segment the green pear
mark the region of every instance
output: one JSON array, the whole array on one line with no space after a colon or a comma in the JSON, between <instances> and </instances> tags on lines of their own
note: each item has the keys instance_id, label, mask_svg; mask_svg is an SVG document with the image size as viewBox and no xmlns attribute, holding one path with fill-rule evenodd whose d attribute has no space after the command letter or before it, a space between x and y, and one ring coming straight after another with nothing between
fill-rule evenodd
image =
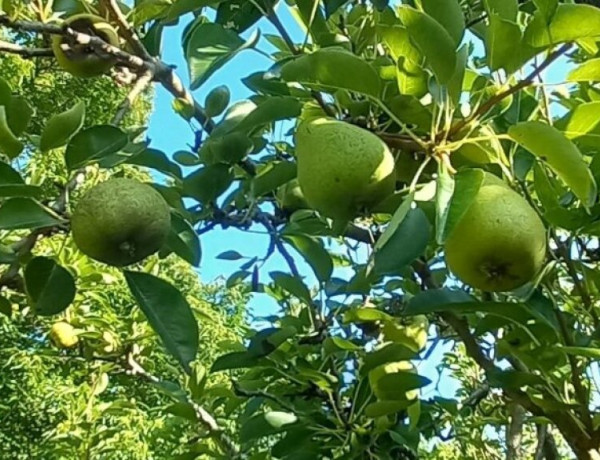
<instances>
[{"instance_id":1,"label":"green pear","mask_svg":"<svg viewBox=\"0 0 600 460\"><path fill-rule=\"evenodd\" d=\"M115 178L104 182L90 189L78 202L71 219L71 229L73 238L78 248L89 257L112 266L126 266L140 261L159 250L164 244L170 231L170 208L160 193L150 186L131 179Z\"/></svg>"},{"instance_id":2,"label":"green pear","mask_svg":"<svg viewBox=\"0 0 600 460\"><path fill-rule=\"evenodd\" d=\"M445 243L445 255L448 268L464 283L481 290L495 292L509 291L515 289L532 280L541 269L545 259L546 249L546 230L540 218L523 197L511 189L501 179L487 173L484 181L472 203L452 231Z\"/></svg>"},{"instance_id":3,"label":"green pear","mask_svg":"<svg viewBox=\"0 0 600 460\"><path fill-rule=\"evenodd\" d=\"M362 209L372 207L394 191L395 185L394 159L386 144L376 135L360 127L329 118L319 118L301 122L296 133L296 153L298 165L298 180L302 191L309 205L327 217L340 220L351 219Z\"/></svg>"},{"instance_id":4,"label":"green pear","mask_svg":"<svg viewBox=\"0 0 600 460\"><path fill-rule=\"evenodd\" d=\"M385 341L397 343L405 346L416 352L419 352L424 349L427 343L429 322L426 316L422 315L416 315L403 323L396 321L389 321L385 323L382 328L383 337Z\"/></svg>"},{"instance_id":5,"label":"green pear","mask_svg":"<svg viewBox=\"0 0 600 460\"><path fill-rule=\"evenodd\" d=\"M76 43L68 36L52 35L52 49L58 63L64 70L77 77L88 78L104 74L110 70L116 62L115 58L99 56L89 45ZM90 14L77 14L66 19L62 24L79 32L98 37L113 46L119 46L119 37L115 29L101 17ZM68 50L62 47L69 46Z\"/></svg>"}]
</instances>

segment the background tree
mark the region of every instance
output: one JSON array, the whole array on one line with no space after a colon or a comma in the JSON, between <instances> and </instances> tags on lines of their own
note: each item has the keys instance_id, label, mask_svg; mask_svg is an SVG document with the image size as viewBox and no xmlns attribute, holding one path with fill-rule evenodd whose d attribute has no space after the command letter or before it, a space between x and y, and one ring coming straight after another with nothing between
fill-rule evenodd
<instances>
[{"instance_id":1,"label":"background tree","mask_svg":"<svg viewBox=\"0 0 600 460\"><path fill-rule=\"evenodd\" d=\"M598 105L600 10L592 4L559 0L409 1L296 0L280 4L273 0L136 3L132 9L109 0L52 5L5 2L0 22L8 37L1 51L46 61L51 41L62 68L80 75L101 72L109 62L118 81L134 74L128 97L110 119L84 127L81 104L42 124L40 138L28 122L29 105L5 88L0 93L0 149L7 159L0 219L4 269L0 282L5 305L26 294L35 317L77 311L85 277L52 241L70 241L67 222L83 191L110 173L131 176L130 165L144 165L168 177L155 186L171 207L171 231L158 255L173 253L192 265L200 264L198 236L219 227L266 232L272 243L264 257L245 260L229 281L269 295L283 307L269 327L250 331L243 342L224 346L210 373L227 384L206 391L194 365L199 349L191 292L152 258L119 271L90 261L96 282L105 283L108 272L130 290L141 311L188 377L185 387L169 388L179 415L188 416L205 431L180 449L189 458L401 458L459 456L463 458L599 458L600 434L597 425L597 251ZM152 81L173 94L175 111L190 122L195 148L172 156L150 148L135 127L120 124L132 101ZM272 66L242 79L254 95L232 104L225 87L211 92L202 105L190 93L244 49L270 55ZM159 59L161 32L193 12L181 40L192 83L187 90L171 67ZM453 347L439 366L459 378L461 390L450 400L426 393L434 384L418 372L440 343ZM62 190L39 189L31 171L17 166L47 151L62 156L69 179L60 183ZM276 8L291 8L306 33L301 41L291 37ZM147 372L130 361L117 363L153 383L170 378L168 369ZM545 71L568 64L564 88L545 83ZM265 274L264 262L279 254L287 268ZM255 24L267 20L278 33L261 38ZM242 261L244 248L230 247L220 257ZM84 10L98 17L62 21ZM126 315L113 307L119 321Z\"/></svg>"}]
</instances>

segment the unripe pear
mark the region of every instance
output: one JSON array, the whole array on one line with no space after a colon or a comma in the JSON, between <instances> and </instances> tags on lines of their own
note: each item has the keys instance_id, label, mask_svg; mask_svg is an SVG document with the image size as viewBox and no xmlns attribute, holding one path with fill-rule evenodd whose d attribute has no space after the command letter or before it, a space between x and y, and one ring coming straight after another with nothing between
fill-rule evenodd
<instances>
[{"instance_id":1,"label":"unripe pear","mask_svg":"<svg viewBox=\"0 0 600 460\"><path fill-rule=\"evenodd\" d=\"M523 197L514 191L498 178L487 173L484 181L472 203L452 231L445 243L445 256L448 267L460 280L471 286L484 291L498 292L516 289L534 278L541 269L545 259L546 249L546 231L540 218Z\"/></svg>"},{"instance_id":2,"label":"unripe pear","mask_svg":"<svg viewBox=\"0 0 600 460\"><path fill-rule=\"evenodd\" d=\"M49 337L57 347L62 348L71 348L77 345L79 339L77 334L77 330L70 324L66 322L62 321L53 324L49 333Z\"/></svg>"},{"instance_id":3,"label":"unripe pear","mask_svg":"<svg viewBox=\"0 0 600 460\"><path fill-rule=\"evenodd\" d=\"M150 186L131 179L115 178L104 182L90 189L78 202L71 220L71 229L73 238L77 246L83 253L96 260L115 266L126 266L140 261L159 250L164 244L170 231L170 208L160 193Z\"/></svg>"},{"instance_id":4,"label":"unripe pear","mask_svg":"<svg viewBox=\"0 0 600 460\"><path fill-rule=\"evenodd\" d=\"M110 70L116 62L114 58L101 56L89 45L77 43L72 38L59 35L52 35L52 49L58 63L64 70L77 77L86 78L98 76L104 74ZM99 37L112 46L119 46L119 38L116 30L101 17L86 13L72 16L66 19L63 24L78 32ZM68 46L68 49L63 49L63 46Z\"/></svg>"},{"instance_id":5,"label":"unripe pear","mask_svg":"<svg viewBox=\"0 0 600 460\"><path fill-rule=\"evenodd\" d=\"M325 216L336 219L352 219L360 209L372 207L394 191L395 185L394 159L386 144L376 135L360 127L330 118L318 118L302 122L296 131L296 153L298 165L298 180L304 196L310 205Z\"/></svg>"}]
</instances>

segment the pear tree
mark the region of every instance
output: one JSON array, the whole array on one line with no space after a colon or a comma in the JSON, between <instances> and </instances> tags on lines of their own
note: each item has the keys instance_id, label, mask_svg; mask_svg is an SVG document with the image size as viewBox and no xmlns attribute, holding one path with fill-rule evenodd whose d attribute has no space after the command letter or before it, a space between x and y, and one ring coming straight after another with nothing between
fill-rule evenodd
<instances>
[{"instance_id":1,"label":"pear tree","mask_svg":"<svg viewBox=\"0 0 600 460\"><path fill-rule=\"evenodd\" d=\"M4 0L0 5L0 53L58 65L56 72L128 87L128 93L108 123L85 126L81 103L44 121L40 136L29 131L37 109L5 81L0 84L0 306L17 293L25 294L35 315L60 317L73 306L80 273L62 260L60 249L40 260L38 245L58 234L72 242L102 278L105 269L118 274L164 347L189 380L187 387L170 392L178 402L177 415L197 423L202 434L185 446L184 458L369 458L386 459L483 458L488 447L496 453L489 457L600 459L598 360L600 356L600 207L598 199L600 136L600 2L593 0L211 0L121 3L117 0L37 1ZM250 257L230 239L218 258L240 263L226 283L272 298L280 307L276 314L252 323L243 340L225 344L209 369L212 378L224 381L217 398L209 398L195 370L203 318L193 315L188 294L155 267L158 260L176 256L195 268L215 262L201 257L201 242L208 233L233 230L264 235L266 253ZM120 124L137 99L153 85L172 95L173 119L190 126L188 150L157 151L140 127ZM45 154L59 155L70 178L58 188L43 189L23 165ZM269 58L265 66L247 75L236 75L251 95L238 101L223 83L229 64L242 53ZM128 178L94 179L132 165L147 167L155 173L152 184ZM180 46L188 69L175 68L161 56L164 49ZM182 31L180 44L162 39L177 24ZM459 387L450 394L441 387L451 380ZM67 329L58 325L53 336L67 338ZM269 272L265 267L275 259L280 269ZM63 346L77 347L72 336Z\"/></svg>"}]
</instances>

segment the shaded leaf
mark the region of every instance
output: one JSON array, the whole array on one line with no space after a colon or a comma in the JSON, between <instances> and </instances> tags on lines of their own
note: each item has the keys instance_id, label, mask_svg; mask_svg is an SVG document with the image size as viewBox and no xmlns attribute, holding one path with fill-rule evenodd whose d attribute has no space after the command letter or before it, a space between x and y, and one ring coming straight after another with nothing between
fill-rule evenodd
<instances>
[{"instance_id":1,"label":"shaded leaf","mask_svg":"<svg viewBox=\"0 0 600 460\"><path fill-rule=\"evenodd\" d=\"M102 159L118 151L126 146L128 142L128 137L123 131L116 127L111 125L98 125L86 129L77 133L68 143L65 153L65 159L68 169L73 170Z\"/></svg>"},{"instance_id":2,"label":"shaded leaf","mask_svg":"<svg viewBox=\"0 0 600 460\"><path fill-rule=\"evenodd\" d=\"M56 226L65 222L56 214L33 199L27 198L11 198L3 203L0 207L0 229L6 230L25 229L33 229Z\"/></svg>"},{"instance_id":3,"label":"shaded leaf","mask_svg":"<svg viewBox=\"0 0 600 460\"><path fill-rule=\"evenodd\" d=\"M80 129L83 125L85 117L85 111L86 107L84 102L80 101L71 108L64 112L52 116L48 121L43 129L40 141L40 150L45 151L64 146Z\"/></svg>"},{"instance_id":4,"label":"shaded leaf","mask_svg":"<svg viewBox=\"0 0 600 460\"><path fill-rule=\"evenodd\" d=\"M57 264L54 260L44 257L34 257L27 265L25 269L24 276L26 291L37 314L45 316L54 315L62 312L72 303L75 297L76 290L74 278L65 268Z\"/></svg>"},{"instance_id":5,"label":"shaded leaf","mask_svg":"<svg viewBox=\"0 0 600 460\"><path fill-rule=\"evenodd\" d=\"M327 282L331 276L333 269L333 262L329 253L317 239L305 235L293 234L282 235L282 239L289 243L299 252L314 271L320 282Z\"/></svg>"},{"instance_id":6,"label":"shaded leaf","mask_svg":"<svg viewBox=\"0 0 600 460\"><path fill-rule=\"evenodd\" d=\"M187 301L180 291L166 281L149 274L125 270L124 274L130 290L151 326L161 338L167 350L177 359L188 374L191 372L190 363L197 357L199 332L197 323L191 308Z\"/></svg>"}]
</instances>

